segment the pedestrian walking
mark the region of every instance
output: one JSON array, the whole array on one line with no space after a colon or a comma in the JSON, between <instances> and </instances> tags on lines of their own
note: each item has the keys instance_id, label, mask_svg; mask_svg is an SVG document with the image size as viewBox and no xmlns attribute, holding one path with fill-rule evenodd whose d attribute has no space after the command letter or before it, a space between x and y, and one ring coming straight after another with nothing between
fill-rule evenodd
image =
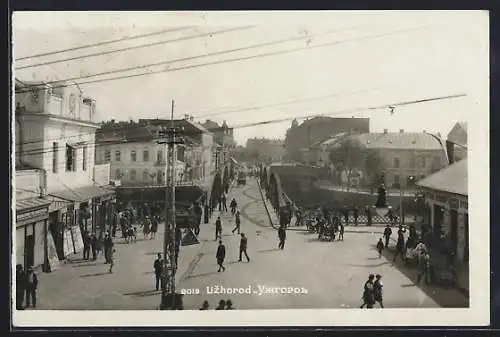
<instances>
[{"instance_id":1,"label":"pedestrian walking","mask_svg":"<svg viewBox=\"0 0 500 337\"><path fill-rule=\"evenodd\" d=\"M384 248L384 244L382 240L382 238L380 238L376 246L379 256L380 259L382 257L382 253Z\"/></svg>"},{"instance_id":2,"label":"pedestrian walking","mask_svg":"<svg viewBox=\"0 0 500 337\"><path fill-rule=\"evenodd\" d=\"M24 301L26 290L26 280L27 282L26 274L22 265L23 264L17 264L16 267L16 309L19 310L23 310L24 308Z\"/></svg>"},{"instance_id":3,"label":"pedestrian walking","mask_svg":"<svg viewBox=\"0 0 500 337\"><path fill-rule=\"evenodd\" d=\"M222 238L222 222L219 215L216 221L215 225L216 227L215 236L215 240L216 242L218 238Z\"/></svg>"},{"instance_id":4,"label":"pedestrian walking","mask_svg":"<svg viewBox=\"0 0 500 337\"><path fill-rule=\"evenodd\" d=\"M226 250L225 246L222 241L220 239L216 254L217 264L219 268L218 267L218 272L222 271L221 270L221 268L224 272L226 268L223 265L226 254Z\"/></svg>"},{"instance_id":5,"label":"pedestrian walking","mask_svg":"<svg viewBox=\"0 0 500 337\"><path fill-rule=\"evenodd\" d=\"M247 253L248 241L248 240L244 233L241 233L240 245L239 254L239 262L242 262L242 254L244 254L247 260L247 262L250 262L250 259Z\"/></svg>"},{"instance_id":6,"label":"pedestrian walking","mask_svg":"<svg viewBox=\"0 0 500 337\"><path fill-rule=\"evenodd\" d=\"M390 237L392 234L392 230L389 224L387 224L384 230L384 235L383 233L385 240L385 248L387 248L389 243Z\"/></svg>"},{"instance_id":7,"label":"pedestrian walking","mask_svg":"<svg viewBox=\"0 0 500 337\"><path fill-rule=\"evenodd\" d=\"M419 273L417 279L417 284L420 284L420 282L423 275L424 279L425 284L429 284L430 274L430 256L427 252L423 251L419 253L418 261L418 265Z\"/></svg>"},{"instance_id":8,"label":"pedestrian walking","mask_svg":"<svg viewBox=\"0 0 500 337\"><path fill-rule=\"evenodd\" d=\"M372 211L370 207L368 206L366 206L365 211L367 218L367 225L370 226L372 225Z\"/></svg>"},{"instance_id":9,"label":"pedestrian walking","mask_svg":"<svg viewBox=\"0 0 500 337\"><path fill-rule=\"evenodd\" d=\"M225 310L226 306L226 304L225 300L220 300L219 303L218 308L217 306L215 310Z\"/></svg>"},{"instance_id":10,"label":"pedestrian walking","mask_svg":"<svg viewBox=\"0 0 500 337\"><path fill-rule=\"evenodd\" d=\"M222 201L223 211L227 212L228 211L227 204L227 197L225 193L223 193L221 199Z\"/></svg>"},{"instance_id":11,"label":"pedestrian walking","mask_svg":"<svg viewBox=\"0 0 500 337\"><path fill-rule=\"evenodd\" d=\"M361 308L367 307L367 309L372 309L374 304L374 296L373 291L374 275L370 274L367 281L365 283L362 297L363 303L360 307Z\"/></svg>"},{"instance_id":12,"label":"pedestrian walking","mask_svg":"<svg viewBox=\"0 0 500 337\"><path fill-rule=\"evenodd\" d=\"M342 241L344 240L344 223L343 225L340 221L339 226L339 239L337 240Z\"/></svg>"},{"instance_id":13,"label":"pedestrian walking","mask_svg":"<svg viewBox=\"0 0 500 337\"><path fill-rule=\"evenodd\" d=\"M379 274L377 274L376 277L375 282L374 280L373 286L374 302L379 304L381 308L384 308L383 301L383 284L381 280L382 276Z\"/></svg>"},{"instance_id":14,"label":"pedestrian walking","mask_svg":"<svg viewBox=\"0 0 500 337\"><path fill-rule=\"evenodd\" d=\"M96 233L92 233L90 243L91 244L92 258L95 261L97 258L97 238L95 234Z\"/></svg>"},{"instance_id":15,"label":"pedestrian walking","mask_svg":"<svg viewBox=\"0 0 500 337\"><path fill-rule=\"evenodd\" d=\"M158 218L157 216L154 216L152 220L151 227L151 238L154 239L156 238L156 235L158 228L159 223Z\"/></svg>"},{"instance_id":16,"label":"pedestrian walking","mask_svg":"<svg viewBox=\"0 0 500 337\"><path fill-rule=\"evenodd\" d=\"M357 206L354 206L353 214L354 220L354 225L356 226L358 225L359 209Z\"/></svg>"},{"instance_id":17,"label":"pedestrian walking","mask_svg":"<svg viewBox=\"0 0 500 337\"><path fill-rule=\"evenodd\" d=\"M278 246L279 249L283 250L284 248L286 237L286 231L284 226L280 226L278 230L279 243Z\"/></svg>"},{"instance_id":18,"label":"pedestrian walking","mask_svg":"<svg viewBox=\"0 0 500 337\"><path fill-rule=\"evenodd\" d=\"M36 308L36 292L38 284L38 278L34 271L32 266L29 266L28 269L26 277L26 308L30 307L31 304L33 308Z\"/></svg>"},{"instance_id":19,"label":"pedestrian walking","mask_svg":"<svg viewBox=\"0 0 500 337\"><path fill-rule=\"evenodd\" d=\"M83 259L85 260L89 260L90 256L91 244L91 238L87 230L85 230L83 234L83 242L84 246L83 253Z\"/></svg>"},{"instance_id":20,"label":"pedestrian walking","mask_svg":"<svg viewBox=\"0 0 500 337\"><path fill-rule=\"evenodd\" d=\"M230 206L232 215L234 215L236 213L237 203L234 197L233 198L231 201Z\"/></svg>"},{"instance_id":21,"label":"pedestrian walking","mask_svg":"<svg viewBox=\"0 0 500 337\"><path fill-rule=\"evenodd\" d=\"M398 231L398 237L396 245L396 250L393 258L393 262L395 262L398 255L400 256L403 262L405 262L405 251L404 253L405 241L404 236L402 230Z\"/></svg>"},{"instance_id":22,"label":"pedestrian walking","mask_svg":"<svg viewBox=\"0 0 500 337\"><path fill-rule=\"evenodd\" d=\"M115 262L115 258L114 256L116 252L116 249L112 247L109 251L108 256L110 266L109 269L109 273L113 273L113 269Z\"/></svg>"},{"instance_id":23,"label":"pedestrian walking","mask_svg":"<svg viewBox=\"0 0 500 337\"><path fill-rule=\"evenodd\" d=\"M236 230L240 235L240 229L241 221L240 212L238 209L235 214L235 227L232 231L233 234Z\"/></svg>"},{"instance_id":24,"label":"pedestrian walking","mask_svg":"<svg viewBox=\"0 0 500 337\"><path fill-rule=\"evenodd\" d=\"M209 308L209 303L206 299L202 304L202 305L199 310L208 310Z\"/></svg>"},{"instance_id":25,"label":"pedestrian walking","mask_svg":"<svg viewBox=\"0 0 500 337\"><path fill-rule=\"evenodd\" d=\"M157 259L155 260L153 265L155 277L155 283L157 292L158 291L160 287L160 283L163 289L163 284L161 284L161 280L163 271L163 264L164 262L160 253L157 254Z\"/></svg>"},{"instance_id":26,"label":"pedestrian walking","mask_svg":"<svg viewBox=\"0 0 500 337\"><path fill-rule=\"evenodd\" d=\"M104 246L105 263L107 264L110 263L110 255L114 245L111 237L108 231L106 233L103 244Z\"/></svg>"}]
</instances>

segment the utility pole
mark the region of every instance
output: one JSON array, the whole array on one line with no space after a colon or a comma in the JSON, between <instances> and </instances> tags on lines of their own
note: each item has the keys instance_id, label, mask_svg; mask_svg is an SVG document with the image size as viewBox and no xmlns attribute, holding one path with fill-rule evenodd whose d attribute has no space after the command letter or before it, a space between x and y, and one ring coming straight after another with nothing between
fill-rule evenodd
<instances>
[{"instance_id":1,"label":"utility pole","mask_svg":"<svg viewBox=\"0 0 500 337\"><path fill-rule=\"evenodd\" d=\"M176 137L177 130L175 129L174 120L174 102L172 99L171 114L171 124L169 129L160 131L160 137L163 139L158 141L159 144L166 144L167 156L167 171L165 195L165 206L166 218L164 240L163 248L164 262L162 280L162 294L160 308L162 310L175 310L177 306L176 304L177 296L175 289L175 279L177 267L176 240L175 191L175 145L183 142L181 138Z\"/></svg>"}]
</instances>

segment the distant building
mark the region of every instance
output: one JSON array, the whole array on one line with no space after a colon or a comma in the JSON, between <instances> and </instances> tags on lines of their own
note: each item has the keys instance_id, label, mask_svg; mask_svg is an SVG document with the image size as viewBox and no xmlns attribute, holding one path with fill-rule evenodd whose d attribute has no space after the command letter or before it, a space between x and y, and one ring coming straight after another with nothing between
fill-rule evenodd
<instances>
[{"instance_id":1,"label":"distant building","mask_svg":"<svg viewBox=\"0 0 500 337\"><path fill-rule=\"evenodd\" d=\"M320 117L316 117L304 121L300 125L295 120L287 133L285 141L286 159L291 161L300 162L304 161L303 155L301 150L309 148L314 144L318 142L323 141L336 134L344 132L361 132L365 133L369 132L369 118L342 118Z\"/></svg>"},{"instance_id":2,"label":"distant building","mask_svg":"<svg viewBox=\"0 0 500 337\"><path fill-rule=\"evenodd\" d=\"M221 164L229 161L231 154L234 150L236 146L236 142L234 140L233 132L233 128L230 128L224 120L221 126L218 123L211 120L207 120L200 125L209 131L214 134L214 143L219 146L220 159L218 154L218 163L217 167L221 167Z\"/></svg>"},{"instance_id":3,"label":"distant building","mask_svg":"<svg viewBox=\"0 0 500 337\"><path fill-rule=\"evenodd\" d=\"M412 187L416 181L423 179L430 174L439 170L447 165L445 144L426 132L418 133L407 133L402 130L397 133L390 133L386 130L382 133L339 134L321 143L316 153L319 153L320 162L325 162L327 166L332 167L329 158L329 153L331 149L339 145L344 139L348 138L357 140L364 148L375 150L380 157L385 178L386 185L391 188L403 188ZM408 179L413 176L415 179Z\"/></svg>"},{"instance_id":4,"label":"distant building","mask_svg":"<svg viewBox=\"0 0 500 337\"><path fill-rule=\"evenodd\" d=\"M109 123L97 131L96 161L100 163L110 163L112 179L120 182L122 186L133 185L164 185L166 181L167 159L166 145L158 143L160 137L160 130L171 126L171 120L153 119L140 119L137 123L131 122L126 126L119 124L115 126ZM202 184L210 180L215 170L213 134L198 124L184 119L174 121L175 127L182 127L184 144L176 145L176 179L178 183L196 182Z\"/></svg>"},{"instance_id":5,"label":"distant building","mask_svg":"<svg viewBox=\"0 0 500 337\"><path fill-rule=\"evenodd\" d=\"M16 194L22 202L16 210L18 217L16 221L16 249L24 252L24 263L38 265L47 262L45 266L49 269L54 267L49 261L57 261L82 250L82 230L86 229L100 236L104 234L114 209L115 191L109 187L109 165L96 165L94 160L95 134L98 127L95 100L85 96L77 84L60 82L53 83L16 81L15 85L16 165ZM33 218L33 222L27 221L27 214L40 214L40 198L49 201L47 213L48 219L45 224ZM45 256L35 253L37 249L44 252ZM25 192L34 192L31 198Z\"/></svg>"},{"instance_id":6,"label":"distant building","mask_svg":"<svg viewBox=\"0 0 500 337\"><path fill-rule=\"evenodd\" d=\"M467 157L467 138L468 134L467 129L467 122L457 122L447 135L447 141L453 145L453 162L459 161Z\"/></svg>"},{"instance_id":7,"label":"distant building","mask_svg":"<svg viewBox=\"0 0 500 337\"><path fill-rule=\"evenodd\" d=\"M259 161L268 162L281 162L285 154L284 144L283 140L276 139L258 138L247 139L246 146L246 150L250 157L253 157Z\"/></svg>"}]
</instances>

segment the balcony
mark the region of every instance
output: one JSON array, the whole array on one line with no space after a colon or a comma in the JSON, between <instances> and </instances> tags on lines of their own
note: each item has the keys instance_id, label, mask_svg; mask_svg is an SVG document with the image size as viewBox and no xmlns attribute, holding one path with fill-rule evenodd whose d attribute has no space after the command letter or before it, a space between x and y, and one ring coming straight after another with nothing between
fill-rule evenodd
<instances>
[{"instance_id":1,"label":"balcony","mask_svg":"<svg viewBox=\"0 0 500 337\"><path fill-rule=\"evenodd\" d=\"M45 177L42 171L34 169L26 169L22 170L16 170L15 184L16 192L16 200L20 200L32 198L39 197L45 189L46 184L45 181Z\"/></svg>"},{"instance_id":2,"label":"balcony","mask_svg":"<svg viewBox=\"0 0 500 337\"><path fill-rule=\"evenodd\" d=\"M110 184L110 165L108 162L107 164L103 164L97 165L94 166L93 179L96 184L104 186Z\"/></svg>"}]
</instances>

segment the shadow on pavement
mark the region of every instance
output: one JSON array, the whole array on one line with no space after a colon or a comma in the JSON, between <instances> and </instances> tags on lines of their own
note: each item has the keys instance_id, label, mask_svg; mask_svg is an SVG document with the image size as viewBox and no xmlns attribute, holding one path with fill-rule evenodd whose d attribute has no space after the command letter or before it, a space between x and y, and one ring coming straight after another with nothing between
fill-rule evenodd
<instances>
[{"instance_id":1,"label":"shadow on pavement","mask_svg":"<svg viewBox=\"0 0 500 337\"><path fill-rule=\"evenodd\" d=\"M345 264L344 266L354 267L367 268L375 268L380 267L384 265L390 264L390 262L386 261L387 262L383 262L376 264Z\"/></svg>"},{"instance_id":2,"label":"shadow on pavement","mask_svg":"<svg viewBox=\"0 0 500 337\"><path fill-rule=\"evenodd\" d=\"M72 267L75 268L85 267L96 266L100 263L97 262L95 261L91 263L82 263L73 265Z\"/></svg>"},{"instance_id":3,"label":"shadow on pavement","mask_svg":"<svg viewBox=\"0 0 500 337\"><path fill-rule=\"evenodd\" d=\"M144 297L153 296L161 294L161 291L159 290L148 290L144 291L140 291L128 293L124 293L123 295L127 296L140 297Z\"/></svg>"},{"instance_id":4,"label":"shadow on pavement","mask_svg":"<svg viewBox=\"0 0 500 337\"><path fill-rule=\"evenodd\" d=\"M386 263L391 263L393 267L398 269L402 273L410 280L415 283L402 285L401 287L410 287L412 286L420 288L425 294L431 298L442 307L451 308L465 308L469 307L469 298L451 286L447 288L434 285L425 285L422 280L422 284L416 284L419 271L415 268L405 266L403 261L398 257L395 262L393 262L395 247L385 248L382 254L384 258L389 261ZM376 249L374 245L372 249Z\"/></svg>"},{"instance_id":5,"label":"shadow on pavement","mask_svg":"<svg viewBox=\"0 0 500 337\"><path fill-rule=\"evenodd\" d=\"M90 274L80 275L81 278L89 277L100 276L104 275L108 275L111 273L107 272L102 272L100 273L96 273Z\"/></svg>"},{"instance_id":6,"label":"shadow on pavement","mask_svg":"<svg viewBox=\"0 0 500 337\"><path fill-rule=\"evenodd\" d=\"M263 253L272 252L279 251L282 249L276 248L271 248L273 249L259 250L258 249L257 253Z\"/></svg>"}]
</instances>

